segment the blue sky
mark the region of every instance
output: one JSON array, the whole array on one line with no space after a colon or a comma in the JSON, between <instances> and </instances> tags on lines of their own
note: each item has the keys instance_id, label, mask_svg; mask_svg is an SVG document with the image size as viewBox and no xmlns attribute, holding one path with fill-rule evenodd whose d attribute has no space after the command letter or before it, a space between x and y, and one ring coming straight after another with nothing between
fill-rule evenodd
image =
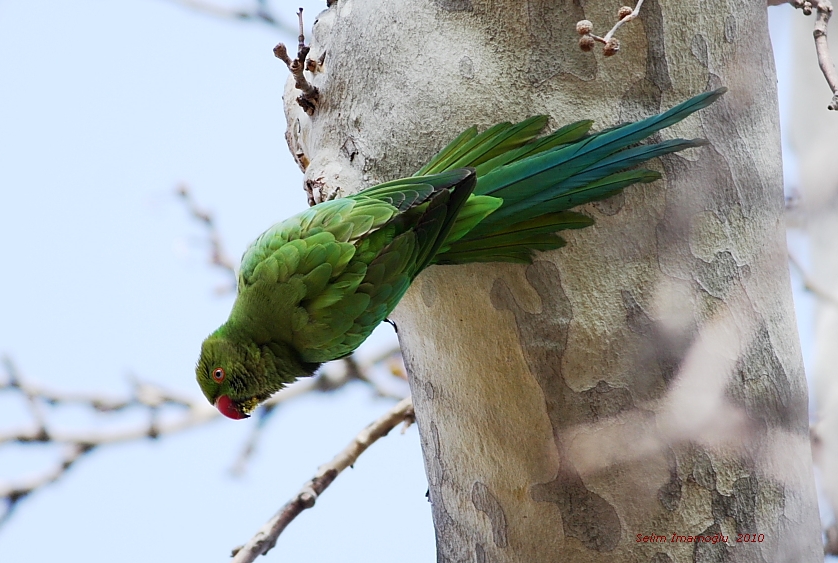
<instances>
[{"instance_id":1,"label":"blue sky","mask_svg":"<svg viewBox=\"0 0 838 563\"><path fill-rule=\"evenodd\" d=\"M270 224L305 207L301 173L286 151L281 96L288 70L271 54L276 41L296 41L263 24L233 22L195 13L163 0L68 0L0 1L0 262L4 273L0 287L0 355L10 355L25 377L60 390L126 394L132 376L197 396L193 369L201 339L227 317L233 296L214 293L228 279L208 265L204 234L174 195L176 185L186 183L203 206L213 211L230 255L237 258L252 239ZM281 409L267 429L245 476L234 479L229 472L252 424L221 420L176 436L104 448L83 459L64 479L27 499L0 533L0 561L120 562L225 560L231 548L243 542L360 429L392 405L358 383L334 394L301 399ZM433 561L433 531L416 428L381 440L331 486L314 508L291 525L266 561ZM0 482L43 470L55 452L37 446L0 448ZM0 430L15 427L28 415L19 399L0 394ZM296 6L305 5L309 21L324 5L319 2L274 3L291 24ZM89 421L84 412L69 408L54 419L58 425L79 426ZM388 327L382 328L371 346L380 349L395 341ZM113 416L126 426L138 421L138 413ZM807 314L801 316L804 338L808 331Z\"/></svg>"}]
</instances>

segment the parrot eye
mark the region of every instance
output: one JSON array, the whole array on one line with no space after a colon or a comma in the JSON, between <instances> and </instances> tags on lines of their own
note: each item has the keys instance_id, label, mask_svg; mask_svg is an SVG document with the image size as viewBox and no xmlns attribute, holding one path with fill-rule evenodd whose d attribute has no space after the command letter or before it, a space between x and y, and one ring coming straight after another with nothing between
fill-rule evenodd
<instances>
[{"instance_id":1,"label":"parrot eye","mask_svg":"<svg viewBox=\"0 0 838 563\"><path fill-rule=\"evenodd\" d=\"M214 370L212 374L213 379L218 383L220 383L224 380L226 375L224 369L220 367Z\"/></svg>"}]
</instances>

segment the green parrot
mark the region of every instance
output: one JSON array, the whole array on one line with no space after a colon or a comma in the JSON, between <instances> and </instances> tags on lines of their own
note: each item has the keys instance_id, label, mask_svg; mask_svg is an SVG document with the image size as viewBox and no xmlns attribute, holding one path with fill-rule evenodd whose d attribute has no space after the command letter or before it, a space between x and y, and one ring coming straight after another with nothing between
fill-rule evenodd
<instances>
[{"instance_id":1,"label":"green parrot","mask_svg":"<svg viewBox=\"0 0 838 563\"><path fill-rule=\"evenodd\" d=\"M244 419L260 403L297 378L313 375L322 363L350 355L393 310L418 274L428 266L480 262L531 263L535 252L560 248L566 243L555 232L589 226L594 220L570 208L615 195L631 184L659 180L659 172L633 167L652 158L704 144L702 140L677 139L638 145L640 141L716 101L727 90L723 88L697 96L657 116L590 134L591 121L578 121L538 138L549 117L536 116L516 124L501 123L478 135L474 126L461 134L412 177L373 186L348 197L323 202L268 229L245 251L238 276L238 294L228 320L204 341L196 369L197 379L205 397L230 419Z\"/></svg>"}]
</instances>

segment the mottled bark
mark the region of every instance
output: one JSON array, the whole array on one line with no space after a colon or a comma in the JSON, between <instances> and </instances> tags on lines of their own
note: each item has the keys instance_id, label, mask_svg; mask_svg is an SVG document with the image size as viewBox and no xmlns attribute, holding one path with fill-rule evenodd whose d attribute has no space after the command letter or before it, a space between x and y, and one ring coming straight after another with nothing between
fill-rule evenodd
<instances>
[{"instance_id":1,"label":"mottled bark","mask_svg":"<svg viewBox=\"0 0 838 563\"><path fill-rule=\"evenodd\" d=\"M807 434L806 392L786 269L778 122L774 73L764 5L754 2L647 0L638 19L620 29L621 54L610 58L578 50L575 21L589 18L602 33L613 24L618 6L541 0L338 0L316 23L310 58L326 54L322 70L310 79L319 92L318 106L310 117L298 109L292 88L286 92L290 142L305 163L307 187L317 201L411 173L464 128L548 113L553 126L584 118L596 118L598 128L651 115L703 90L725 85L731 90L719 103L661 135L706 138L711 144L655 163L665 180L629 189L622 195L584 209L598 221L594 227L567 234L568 247L539 256L531 266L491 264L431 268L419 277L394 315L409 371L429 480L440 562L624 561L816 561L821 550ZM728 535L728 543L671 542L671 536ZM762 534L760 543L736 543L737 534ZM664 542L636 542L637 536L665 536Z\"/></svg>"}]
</instances>

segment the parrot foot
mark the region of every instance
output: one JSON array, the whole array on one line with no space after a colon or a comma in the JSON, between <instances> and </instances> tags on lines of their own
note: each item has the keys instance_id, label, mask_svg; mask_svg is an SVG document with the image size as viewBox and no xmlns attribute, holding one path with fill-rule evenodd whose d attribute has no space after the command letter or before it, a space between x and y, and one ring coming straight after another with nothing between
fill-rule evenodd
<instances>
[{"instance_id":1,"label":"parrot foot","mask_svg":"<svg viewBox=\"0 0 838 563\"><path fill-rule=\"evenodd\" d=\"M388 318L385 318L384 321L385 322L389 324L393 327L395 332L398 334L398 328L396 323L392 320Z\"/></svg>"}]
</instances>

